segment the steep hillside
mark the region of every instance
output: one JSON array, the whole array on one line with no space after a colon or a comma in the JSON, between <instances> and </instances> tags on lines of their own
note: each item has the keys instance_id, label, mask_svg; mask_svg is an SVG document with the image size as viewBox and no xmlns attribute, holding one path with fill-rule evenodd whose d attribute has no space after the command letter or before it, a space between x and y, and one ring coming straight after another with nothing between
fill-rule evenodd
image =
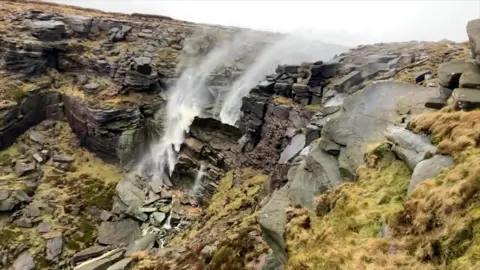
<instances>
[{"instance_id":1,"label":"steep hillside","mask_svg":"<svg viewBox=\"0 0 480 270\"><path fill-rule=\"evenodd\" d=\"M480 19L467 25L468 42L406 42L366 45L348 50L312 39L229 27L199 25L161 16L138 14L119 14L33 1L0 1L0 230L0 268L20 270L43 269L256 269L479 269L479 188L480 98Z\"/></svg>"}]
</instances>

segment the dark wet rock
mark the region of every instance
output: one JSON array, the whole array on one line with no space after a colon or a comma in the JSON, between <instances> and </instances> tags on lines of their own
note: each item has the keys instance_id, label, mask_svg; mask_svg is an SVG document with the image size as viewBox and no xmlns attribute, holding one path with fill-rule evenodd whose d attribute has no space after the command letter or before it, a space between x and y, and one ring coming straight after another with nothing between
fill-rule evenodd
<instances>
[{"instance_id":1,"label":"dark wet rock","mask_svg":"<svg viewBox=\"0 0 480 270\"><path fill-rule=\"evenodd\" d=\"M292 179L289 179L291 183L288 195L293 206L301 206L310 209L314 209L314 197L345 182L342 178L338 169L339 166L337 160L332 156L328 154L316 144L314 149L310 152L295 170L295 174L292 175Z\"/></svg>"},{"instance_id":2,"label":"dark wet rock","mask_svg":"<svg viewBox=\"0 0 480 270\"><path fill-rule=\"evenodd\" d=\"M471 110L480 107L480 92L478 89L458 88L453 91L453 92L452 96L455 104L455 109L460 110Z\"/></svg>"},{"instance_id":3,"label":"dark wet rock","mask_svg":"<svg viewBox=\"0 0 480 270\"><path fill-rule=\"evenodd\" d=\"M473 58L477 61L477 64L480 64L480 19L476 19L468 22L467 27L467 33L469 38L469 42L472 53Z\"/></svg>"},{"instance_id":4,"label":"dark wet rock","mask_svg":"<svg viewBox=\"0 0 480 270\"><path fill-rule=\"evenodd\" d=\"M43 41L54 41L62 39L66 34L66 27L64 23L59 21L49 20L51 21L32 21L32 35Z\"/></svg>"},{"instance_id":5,"label":"dark wet rock","mask_svg":"<svg viewBox=\"0 0 480 270\"><path fill-rule=\"evenodd\" d=\"M41 234L50 232L51 228L52 228L52 224L49 222L41 222L37 227L37 232Z\"/></svg>"},{"instance_id":6,"label":"dark wet rock","mask_svg":"<svg viewBox=\"0 0 480 270\"><path fill-rule=\"evenodd\" d=\"M322 130L322 137L335 142L340 145L346 146L345 153L347 164L351 164L350 171L356 171L357 168L364 163L364 155L366 147L369 143L381 141L385 140L384 133L386 127L394 123L398 119L399 113L410 115L414 115L422 112L426 110L424 106L427 99L437 95L435 89L431 88L422 87L411 84L392 82L379 82L356 93L344 100L343 109L338 117L331 119L327 123Z\"/></svg>"},{"instance_id":7,"label":"dark wet rock","mask_svg":"<svg viewBox=\"0 0 480 270\"><path fill-rule=\"evenodd\" d=\"M273 92L274 84L275 86L275 81L263 80L265 81L260 82L257 86L259 89L267 93L271 93Z\"/></svg>"},{"instance_id":8,"label":"dark wet rock","mask_svg":"<svg viewBox=\"0 0 480 270\"><path fill-rule=\"evenodd\" d=\"M91 84L84 85L83 90L84 88L85 93L89 94L93 94L97 93L100 86L99 84L95 83L89 83Z\"/></svg>"},{"instance_id":9,"label":"dark wet rock","mask_svg":"<svg viewBox=\"0 0 480 270\"><path fill-rule=\"evenodd\" d=\"M416 83L420 83L424 81L427 74L431 74L431 71L429 70L423 70L418 72L417 72L415 76L415 81Z\"/></svg>"},{"instance_id":10,"label":"dark wet rock","mask_svg":"<svg viewBox=\"0 0 480 270\"><path fill-rule=\"evenodd\" d=\"M126 219L121 221L115 222L102 222L99 228L98 233L98 241L100 244L109 245L128 244L132 242L139 237L140 237L141 233L139 225L135 220Z\"/></svg>"},{"instance_id":11,"label":"dark wet rock","mask_svg":"<svg viewBox=\"0 0 480 270\"><path fill-rule=\"evenodd\" d=\"M283 188L274 192L270 200L261 211L256 220L259 222L263 238L271 248L278 259L284 266L287 262L288 258L285 247L284 235L287 218L285 210L289 205L288 192L288 188Z\"/></svg>"},{"instance_id":12,"label":"dark wet rock","mask_svg":"<svg viewBox=\"0 0 480 270\"><path fill-rule=\"evenodd\" d=\"M133 253L137 251L144 250L150 250L153 246L155 242L157 234L148 234L136 240L127 247L125 254L125 256L128 256Z\"/></svg>"},{"instance_id":13,"label":"dark wet rock","mask_svg":"<svg viewBox=\"0 0 480 270\"><path fill-rule=\"evenodd\" d=\"M44 144L48 143L49 140L48 139L45 135L39 132L35 131L31 131L29 134L29 138L33 141L40 144Z\"/></svg>"},{"instance_id":14,"label":"dark wet rock","mask_svg":"<svg viewBox=\"0 0 480 270\"><path fill-rule=\"evenodd\" d=\"M7 190L0 190L0 201L1 201L5 200L9 198L10 192Z\"/></svg>"},{"instance_id":15,"label":"dark wet rock","mask_svg":"<svg viewBox=\"0 0 480 270\"><path fill-rule=\"evenodd\" d=\"M15 174L19 177L25 176L30 174L36 171L36 167L34 163L26 163L19 161L17 161L14 167Z\"/></svg>"},{"instance_id":16,"label":"dark wet rock","mask_svg":"<svg viewBox=\"0 0 480 270\"><path fill-rule=\"evenodd\" d=\"M474 64L465 60L451 60L453 61L446 62L441 64L438 69L438 79L440 85L452 89L456 89L459 85L459 80L461 75L465 72L476 68Z\"/></svg>"},{"instance_id":17,"label":"dark wet rock","mask_svg":"<svg viewBox=\"0 0 480 270\"><path fill-rule=\"evenodd\" d=\"M452 157L443 155L436 155L431 158L418 163L413 172L408 189L408 195L412 194L415 188L420 184L429 179L436 177L443 170L452 167L454 164Z\"/></svg>"},{"instance_id":18,"label":"dark wet rock","mask_svg":"<svg viewBox=\"0 0 480 270\"><path fill-rule=\"evenodd\" d=\"M325 151L326 152L332 155L339 155L340 153L341 146L332 141L328 140L329 139L322 138L318 143L319 147Z\"/></svg>"},{"instance_id":19,"label":"dark wet rock","mask_svg":"<svg viewBox=\"0 0 480 270\"><path fill-rule=\"evenodd\" d=\"M151 63L152 65L152 59L147 57L136 57L138 58L134 58L134 67L136 71L142 74L149 75L152 73L152 68Z\"/></svg>"},{"instance_id":20,"label":"dark wet rock","mask_svg":"<svg viewBox=\"0 0 480 270\"><path fill-rule=\"evenodd\" d=\"M116 249L102 255L99 259L95 260L93 260L83 263L75 268L75 270L105 270L112 265L119 261L123 258L124 250L122 249Z\"/></svg>"},{"instance_id":21,"label":"dark wet rock","mask_svg":"<svg viewBox=\"0 0 480 270\"><path fill-rule=\"evenodd\" d=\"M426 108L437 109L437 110L441 109L446 106L447 106L448 103L446 99L440 97L438 98L430 98L426 101L425 106Z\"/></svg>"},{"instance_id":22,"label":"dark wet rock","mask_svg":"<svg viewBox=\"0 0 480 270\"><path fill-rule=\"evenodd\" d=\"M131 181L127 179L123 179L118 183L116 187L116 191L118 196L124 204L125 204L132 207L137 208L141 207L146 199L145 193Z\"/></svg>"},{"instance_id":23,"label":"dark wet rock","mask_svg":"<svg viewBox=\"0 0 480 270\"><path fill-rule=\"evenodd\" d=\"M83 261L100 256L107 252L109 249L108 247L100 246L92 246L77 253L73 255L72 260L73 264L78 262Z\"/></svg>"},{"instance_id":24,"label":"dark wet rock","mask_svg":"<svg viewBox=\"0 0 480 270\"><path fill-rule=\"evenodd\" d=\"M31 254L28 250L21 253L20 254L15 260L13 264L14 269L17 270L34 270L35 268L35 264L32 256Z\"/></svg>"},{"instance_id":25,"label":"dark wet rock","mask_svg":"<svg viewBox=\"0 0 480 270\"><path fill-rule=\"evenodd\" d=\"M72 31L79 36L86 36L90 32L92 25L93 19L92 17L76 15L64 15L64 19L63 17L62 20L68 27Z\"/></svg>"},{"instance_id":26,"label":"dark wet rock","mask_svg":"<svg viewBox=\"0 0 480 270\"><path fill-rule=\"evenodd\" d=\"M364 80L360 71L353 71L338 80L334 83L334 86L337 91L344 92L348 92L350 88L362 82Z\"/></svg>"},{"instance_id":27,"label":"dark wet rock","mask_svg":"<svg viewBox=\"0 0 480 270\"><path fill-rule=\"evenodd\" d=\"M278 162L280 164L285 164L295 156L305 147L305 143L306 139L305 135L301 133L296 135L292 138L290 142L287 146L283 151Z\"/></svg>"},{"instance_id":28,"label":"dark wet rock","mask_svg":"<svg viewBox=\"0 0 480 270\"><path fill-rule=\"evenodd\" d=\"M480 67L477 67L466 71L460 76L459 83L459 87L461 88L465 88L480 89Z\"/></svg>"},{"instance_id":29,"label":"dark wet rock","mask_svg":"<svg viewBox=\"0 0 480 270\"><path fill-rule=\"evenodd\" d=\"M132 258L125 258L121 260L107 268L107 270L128 270L132 269L134 262Z\"/></svg>"},{"instance_id":30,"label":"dark wet rock","mask_svg":"<svg viewBox=\"0 0 480 270\"><path fill-rule=\"evenodd\" d=\"M55 237L47 240L46 243L46 259L51 261L56 260L57 260L63 250L63 244L64 244L62 236L57 236Z\"/></svg>"},{"instance_id":31,"label":"dark wet rock","mask_svg":"<svg viewBox=\"0 0 480 270\"><path fill-rule=\"evenodd\" d=\"M310 73L311 71L311 77L310 81L313 78L321 78L324 80L334 77L339 71L341 64L336 62L326 62L324 63L318 64L314 64L311 68Z\"/></svg>"}]
</instances>

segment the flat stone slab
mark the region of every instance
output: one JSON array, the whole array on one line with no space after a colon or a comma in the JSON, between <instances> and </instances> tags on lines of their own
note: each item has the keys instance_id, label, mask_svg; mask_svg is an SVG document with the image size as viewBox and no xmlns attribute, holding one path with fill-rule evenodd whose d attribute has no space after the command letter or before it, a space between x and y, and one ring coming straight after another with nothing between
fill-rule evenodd
<instances>
[{"instance_id":1,"label":"flat stone slab","mask_svg":"<svg viewBox=\"0 0 480 270\"><path fill-rule=\"evenodd\" d=\"M461 76L459 80L459 84L460 88L465 88L480 89L480 67L476 67L471 69L464 72Z\"/></svg>"},{"instance_id":2,"label":"flat stone slab","mask_svg":"<svg viewBox=\"0 0 480 270\"><path fill-rule=\"evenodd\" d=\"M480 90L476 89L462 88L458 88L453 91L453 92L452 96L455 103L455 108L458 110L464 109L467 110L476 108L480 107Z\"/></svg>"},{"instance_id":3,"label":"flat stone slab","mask_svg":"<svg viewBox=\"0 0 480 270\"><path fill-rule=\"evenodd\" d=\"M106 245L111 245L128 244L132 242L141 236L141 231L138 223L133 220L127 219L122 221L114 222L102 222L99 228L98 233L98 243Z\"/></svg>"},{"instance_id":4,"label":"flat stone slab","mask_svg":"<svg viewBox=\"0 0 480 270\"><path fill-rule=\"evenodd\" d=\"M427 108L436 109L438 110L443 108L444 107L448 104L446 99L439 97L435 98L429 98L425 104L426 109Z\"/></svg>"},{"instance_id":5,"label":"flat stone slab","mask_svg":"<svg viewBox=\"0 0 480 270\"><path fill-rule=\"evenodd\" d=\"M294 136L289 144L284 150L281 154L280 158L278 162L280 164L285 164L291 159L299 153L305 146L306 138L304 134L298 134Z\"/></svg>"},{"instance_id":6,"label":"flat stone slab","mask_svg":"<svg viewBox=\"0 0 480 270\"><path fill-rule=\"evenodd\" d=\"M475 68L474 64L465 60L461 59L462 60L454 60L440 64L438 71L438 80L440 85L452 89L458 87L460 77L463 73L467 71Z\"/></svg>"},{"instance_id":7,"label":"flat stone slab","mask_svg":"<svg viewBox=\"0 0 480 270\"><path fill-rule=\"evenodd\" d=\"M430 98L438 96L438 90L434 88L423 87L413 84L397 82L379 82L357 92L344 100L343 109L338 117L330 119L324 126L322 130L322 138L325 138L345 147L345 164L350 164L349 171L355 171L360 165L364 164L364 154L367 146L371 143L380 142L386 139L384 134L386 127L395 124L400 115L406 115L410 116L426 111L425 102Z\"/></svg>"}]
</instances>

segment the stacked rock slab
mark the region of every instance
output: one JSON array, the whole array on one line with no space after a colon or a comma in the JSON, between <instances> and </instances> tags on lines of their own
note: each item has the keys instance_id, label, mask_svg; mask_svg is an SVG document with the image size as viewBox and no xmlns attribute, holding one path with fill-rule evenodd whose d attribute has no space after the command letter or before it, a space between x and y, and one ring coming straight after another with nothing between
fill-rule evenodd
<instances>
[{"instance_id":1,"label":"stacked rock slab","mask_svg":"<svg viewBox=\"0 0 480 270\"><path fill-rule=\"evenodd\" d=\"M453 98L456 110L471 110L480 107L480 18L469 22L467 26L467 32L469 39L469 44L471 49L473 60L461 60L453 61L443 64L439 68L439 75L442 75L441 85L451 89L455 88L453 92Z\"/></svg>"}]
</instances>

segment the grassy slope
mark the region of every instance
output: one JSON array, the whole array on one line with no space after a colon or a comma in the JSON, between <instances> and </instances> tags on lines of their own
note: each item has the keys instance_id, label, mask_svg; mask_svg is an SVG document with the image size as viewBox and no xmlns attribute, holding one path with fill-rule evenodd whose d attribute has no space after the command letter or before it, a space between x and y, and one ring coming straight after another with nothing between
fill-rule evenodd
<instances>
[{"instance_id":1,"label":"grassy slope","mask_svg":"<svg viewBox=\"0 0 480 270\"><path fill-rule=\"evenodd\" d=\"M480 151L477 147L479 140L480 112L451 112L447 110L422 115L412 121L410 128L432 134L432 140L438 143L440 153L451 154L454 158L457 165L419 186L411 197L406 198L406 192L411 172L402 162L395 160L385 144L367 155L367 167L359 169L359 179L356 183L344 185L319 197L316 214L299 209L292 209L286 235L290 260L287 269L480 269L480 202L478 192L480 181ZM386 236L381 234L382 227L390 229Z\"/></svg>"}]
</instances>

